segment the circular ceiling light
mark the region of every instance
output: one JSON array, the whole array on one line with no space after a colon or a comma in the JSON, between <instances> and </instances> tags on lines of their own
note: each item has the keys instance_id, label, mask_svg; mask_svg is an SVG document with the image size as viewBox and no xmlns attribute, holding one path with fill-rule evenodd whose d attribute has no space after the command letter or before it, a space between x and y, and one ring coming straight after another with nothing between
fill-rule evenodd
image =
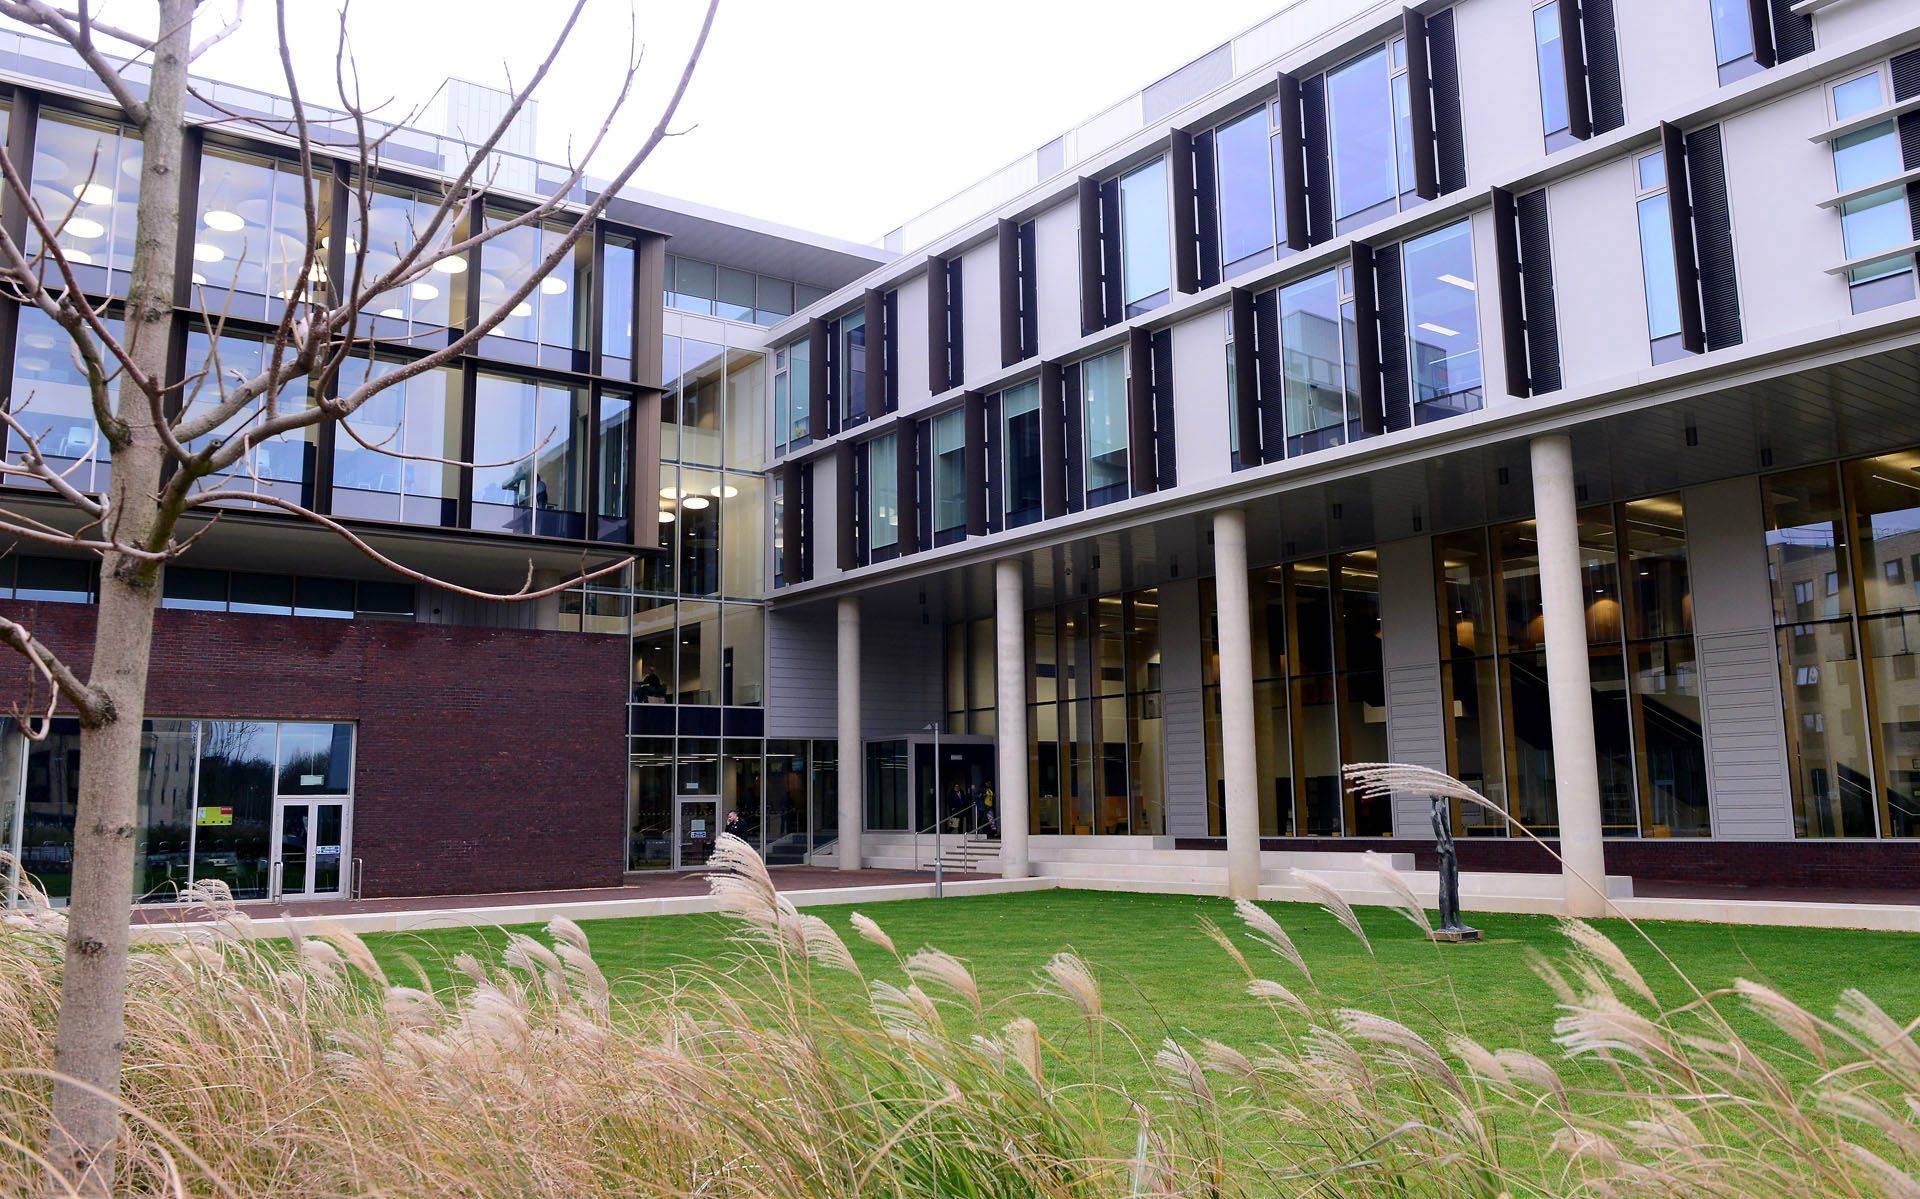
<instances>
[{"instance_id":1,"label":"circular ceiling light","mask_svg":"<svg viewBox=\"0 0 1920 1199\"><path fill-rule=\"evenodd\" d=\"M702 510L708 507L711 501L702 496L695 495L686 497L684 501L685 507L691 510Z\"/></svg>"},{"instance_id":2,"label":"circular ceiling light","mask_svg":"<svg viewBox=\"0 0 1920 1199\"><path fill-rule=\"evenodd\" d=\"M94 265L91 255L80 249L66 249L63 254L69 263L75 265Z\"/></svg>"},{"instance_id":3,"label":"circular ceiling light","mask_svg":"<svg viewBox=\"0 0 1920 1199\"><path fill-rule=\"evenodd\" d=\"M396 307L389 307L379 311L378 316L397 319L404 319L404 312L400 309Z\"/></svg>"},{"instance_id":4,"label":"circular ceiling light","mask_svg":"<svg viewBox=\"0 0 1920 1199\"><path fill-rule=\"evenodd\" d=\"M115 197L112 189L101 183L85 183L76 186L72 191L80 203L90 205L102 205L111 203Z\"/></svg>"},{"instance_id":5,"label":"circular ceiling light","mask_svg":"<svg viewBox=\"0 0 1920 1199\"><path fill-rule=\"evenodd\" d=\"M64 231L68 236L83 240L94 240L104 235L105 227L99 222L88 218L80 217L69 220L65 226Z\"/></svg>"},{"instance_id":6,"label":"circular ceiling light","mask_svg":"<svg viewBox=\"0 0 1920 1199\"><path fill-rule=\"evenodd\" d=\"M468 269L465 259L459 256L450 256L441 258L433 263L433 269L443 274L454 275L462 273Z\"/></svg>"},{"instance_id":7,"label":"circular ceiling light","mask_svg":"<svg viewBox=\"0 0 1920 1199\"><path fill-rule=\"evenodd\" d=\"M533 313L533 309L530 303L523 300L517 304L512 308L510 313L513 317L520 318L530 317Z\"/></svg>"},{"instance_id":8,"label":"circular ceiling light","mask_svg":"<svg viewBox=\"0 0 1920 1199\"><path fill-rule=\"evenodd\" d=\"M659 495L662 499L671 500L676 500L680 498L680 492L675 486L667 486L659 489Z\"/></svg>"},{"instance_id":9,"label":"circular ceiling light","mask_svg":"<svg viewBox=\"0 0 1920 1199\"><path fill-rule=\"evenodd\" d=\"M207 281L205 277L198 272L191 273L191 280L194 285L201 286L205 286Z\"/></svg>"},{"instance_id":10,"label":"circular ceiling light","mask_svg":"<svg viewBox=\"0 0 1920 1199\"><path fill-rule=\"evenodd\" d=\"M213 209L205 213L203 220L208 227L221 232L237 232L245 227L246 222L239 214L223 209Z\"/></svg>"},{"instance_id":11,"label":"circular ceiling light","mask_svg":"<svg viewBox=\"0 0 1920 1199\"><path fill-rule=\"evenodd\" d=\"M735 486L723 484L710 488L710 494L723 499L730 499L738 495L738 490Z\"/></svg>"},{"instance_id":12,"label":"circular ceiling light","mask_svg":"<svg viewBox=\"0 0 1920 1199\"><path fill-rule=\"evenodd\" d=\"M193 256L196 261L207 263L213 263L221 261L226 257L225 252L219 247L208 243L196 242L193 251Z\"/></svg>"},{"instance_id":13,"label":"circular ceiling light","mask_svg":"<svg viewBox=\"0 0 1920 1199\"><path fill-rule=\"evenodd\" d=\"M540 286L541 293L547 295L557 295L564 294L568 289L568 283L563 279L550 276L542 280Z\"/></svg>"},{"instance_id":14,"label":"circular ceiling light","mask_svg":"<svg viewBox=\"0 0 1920 1199\"><path fill-rule=\"evenodd\" d=\"M411 285L409 290L413 299L421 301L430 301L440 298L440 290L427 282L416 282Z\"/></svg>"},{"instance_id":15,"label":"circular ceiling light","mask_svg":"<svg viewBox=\"0 0 1920 1199\"><path fill-rule=\"evenodd\" d=\"M668 510L663 509L658 512L658 522L661 524L670 524L674 522L676 518L674 513Z\"/></svg>"}]
</instances>

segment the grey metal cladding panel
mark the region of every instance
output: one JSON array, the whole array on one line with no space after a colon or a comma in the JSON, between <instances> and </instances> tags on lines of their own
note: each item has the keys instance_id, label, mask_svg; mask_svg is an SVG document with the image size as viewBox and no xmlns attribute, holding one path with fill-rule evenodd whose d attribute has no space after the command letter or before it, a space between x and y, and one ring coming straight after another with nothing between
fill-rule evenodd
<instances>
[{"instance_id":1,"label":"grey metal cladding panel","mask_svg":"<svg viewBox=\"0 0 1920 1199\"><path fill-rule=\"evenodd\" d=\"M1146 88L1142 94L1145 124L1152 124L1201 96L1229 82L1233 76L1232 46L1227 42Z\"/></svg>"},{"instance_id":2,"label":"grey metal cladding panel","mask_svg":"<svg viewBox=\"0 0 1920 1199\"><path fill-rule=\"evenodd\" d=\"M1714 834L1789 840L1794 834L1783 712L1773 629L1765 628L1699 636L1697 643Z\"/></svg>"},{"instance_id":3,"label":"grey metal cladding panel","mask_svg":"<svg viewBox=\"0 0 1920 1199\"><path fill-rule=\"evenodd\" d=\"M837 687L837 632L831 607L819 614L771 609L767 612L767 695L766 724L768 737L808 737L829 738L836 735Z\"/></svg>"},{"instance_id":4,"label":"grey metal cladding panel","mask_svg":"<svg viewBox=\"0 0 1920 1199\"><path fill-rule=\"evenodd\" d=\"M862 672L861 701L863 734L876 737L913 733L943 716L943 667L942 656L944 628L916 622L882 621L867 617L861 627Z\"/></svg>"},{"instance_id":5,"label":"grey metal cladding panel","mask_svg":"<svg viewBox=\"0 0 1920 1199\"><path fill-rule=\"evenodd\" d=\"M1197 690L1163 692L1163 734L1165 739L1167 832L1176 836L1208 836L1206 799L1205 718L1203 693Z\"/></svg>"},{"instance_id":6,"label":"grey metal cladding panel","mask_svg":"<svg viewBox=\"0 0 1920 1199\"><path fill-rule=\"evenodd\" d=\"M1446 740L1447 733L1439 667L1437 663L1393 668L1387 672L1388 746L1393 761L1424 766L1444 771L1447 767ZM1393 803L1393 828L1395 836L1430 836L1429 804L1425 796L1395 796Z\"/></svg>"}]
</instances>

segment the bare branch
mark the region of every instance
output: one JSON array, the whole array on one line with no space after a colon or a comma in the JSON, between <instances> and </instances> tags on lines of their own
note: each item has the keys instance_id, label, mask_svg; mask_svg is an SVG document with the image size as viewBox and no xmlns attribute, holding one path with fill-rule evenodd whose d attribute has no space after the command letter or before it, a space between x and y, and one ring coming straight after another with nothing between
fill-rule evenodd
<instances>
[{"instance_id":1,"label":"bare branch","mask_svg":"<svg viewBox=\"0 0 1920 1199\"><path fill-rule=\"evenodd\" d=\"M40 0L0 0L0 14L25 24L48 31L71 46L114 98L132 124L143 128L148 118L148 108L122 77L117 66L93 44L91 32L95 25L88 15L74 14L72 18ZM140 45L144 39L132 38L130 44ZM145 42L148 49L154 42ZM117 31L110 36L121 37Z\"/></svg>"},{"instance_id":2,"label":"bare branch","mask_svg":"<svg viewBox=\"0 0 1920 1199\"><path fill-rule=\"evenodd\" d=\"M222 27L192 46L188 55L188 62L193 63L214 46L225 40L240 28L244 18L245 0L237 0L233 17Z\"/></svg>"},{"instance_id":3,"label":"bare branch","mask_svg":"<svg viewBox=\"0 0 1920 1199\"><path fill-rule=\"evenodd\" d=\"M0 615L0 639L18 650L55 689L72 704L84 724L97 725L111 714L111 703L87 684L48 647L36 638L24 624Z\"/></svg>"}]
</instances>

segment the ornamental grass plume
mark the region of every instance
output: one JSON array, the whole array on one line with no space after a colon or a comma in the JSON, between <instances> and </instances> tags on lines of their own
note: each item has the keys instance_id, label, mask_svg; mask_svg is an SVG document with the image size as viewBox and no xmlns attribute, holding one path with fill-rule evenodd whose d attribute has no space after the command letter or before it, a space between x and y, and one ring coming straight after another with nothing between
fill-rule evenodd
<instances>
[{"instance_id":1,"label":"ornamental grass plume","mask_svg":"<svg viewBox=\"0 0 1920 1199\"><path fill-rule=\"evenodd\" d=\"M1822 1007L1745 979L1710 992L1635 964L1602 924L1562 923L1566 949L1539 963L1558 1007L1553 1027L1522 1030L1524 1046L1461 1026L1457 1008L1405 1002L1383 1015L1371 995L1333 995L1334 963L1308 961L1271 912L1241 904L1241 924L1310 982L1300 993L1262 977L1217 926L1157 952L1223 953L1232 983L1192 994L1188 1009L1139 1018L1117 998L1134 992L1074 951L1053 956L1034 984L996 995L959 959L931 947L902 958L872 920L799 914L777 894L749 846L724 841L715 887L729 927L713 958L650 976L611 976L594 956L592 930L562 919L447 959L433 975L317 922L284 941L254 940L247 916L216 886L196 894L199 921L180 940L138 948L129 972L120 1193L137 1196L427 1199L964 1197L971 1199L1312 1196L1316 1199L1528 1199L1532 1197L1879 1199L1920 1195L1920 1047L1911 1021L1851 989ZM62 953L59 912L29 884L0 921L0 1195L47 1193L37 1147L45 1136ZM1396 922L1372 930L1371 948L1425 934ZM1351 903L1330 887L1332 917L1353 919ZM1513 986L1549 987L1519 970ZM1325 919L1298 907L1286 922Z\"/></svg>"}]
</instances>

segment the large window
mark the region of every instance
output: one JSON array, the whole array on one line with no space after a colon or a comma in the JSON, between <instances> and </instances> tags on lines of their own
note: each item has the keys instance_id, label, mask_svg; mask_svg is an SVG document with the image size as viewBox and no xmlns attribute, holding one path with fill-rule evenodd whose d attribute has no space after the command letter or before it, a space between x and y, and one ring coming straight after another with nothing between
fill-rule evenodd
<instances>
[{"instance_id":1,"label":"large window","mask_svg":"<svg viewBox=\"0 0 1920 1199\"><path fill-rule=\"evenodd\" d=\"M1278 140L1270 134L1268 107L1264 106L1214 130L1221 278L1228 278L1274 259L1278 237L1276 214L1274 156L1278 151Z\"/></svg>"},{"instance_id":2,"label":"large window","mask_svg":"<svg viewBox=\"0 0 1920 1199\"><path fill-rule=\"evenodd\" d=\"M1158 591L1150 589L1030 611L1028 635L1030 828L1034 833L1158 835L1165 832L1165 749L1162 722ZM978 709L991 674L991 650L975 648L966 657L973 669L965 687L966 702ZM973 646L990 645L990 627L983 622L970 630ZM950 628L948 692L955 695L953 632Z\"/></svg>"},{"instance_id":3,"label":"large window","mask_svg":"<svg viewBox=\"0 0 1920 1199\"><path fill-rule=\"evenodd\" d=\"M353 413L335 438L333 508L336 515L449 527L457 523L462 432L459 371L443 368L414 375L375 394ZM356 355L343 362L337 381L341 395L351 394L367 381L369 360ZM392 370L397 363L383 359L374 362L375 374Z\"/></svg>"},{"instance_id":4,"label":"large window","mask_svg":"<svg viewBox=\"0 0 1920 1199\"><path fill-rule=\"evenodd\" d=\"M364 228L357 193L349 197L349 248L365 247L360 286L368 285L399 263L400 256L425 236L441 199L436 194L387 184L369 184ZM381 318L437 328L465 321L465 257L427 255L433 269L408 285L373 296L366 308ZM455 229L454 215L447 215L429 245L436 251L452 243ZM355 286L353 256L349 254L343 287Z\"/></svg>"},{"instance_id":5,"label":"large window","mask_svg":"<svg viewBox=\"0 0 1920 1199\"><path fill-rule=\"evenodd\" d=\"M1404 40L1398 39L1386 44L1328 73L1326 82L1336 230L1342 232L1368 224L1414 202L1413 145Z\"/></svg>"},{"instance_id":6,"label":"large window","mask_svg":"<svg viewBox=\"0 0 1920 1199\"><path fill-rule=\"evenodd\" d=\"M811 395L811 349L809 341L801 340L774 350L774 436L776 453L803 446L810 441Z\"/></svg>"},{"instance_id":7,"label":"large window","mask_svg":"<svg viewBox=\"0 0 1920 1199\"><path fill-rule=\"evenodd\" d=\"M1844 251L1847 261L1868 260L1848 272L1853 311L1860 312L1911 299L1915 296L1914 253L1891 253L1913 242L1906 185L1896 182L1844 201L1840 205ZM1887 120L1834 140L1832 150L1838 192L1851 195L1900 177L1906 168L1896 121ZM1878 68L1831 88L1834 120L1843 121L1884 106L1889 100L1882 69Z\"/></svg>"},{"instance_id":8,"label":"large window","mask_svg":"<svg viewBox=\"0 0 1920 1199\"><path fill-rule=\"evenodd\" d=\"M482 372L476 382L472 525L477 529L577 538L584 536L589 420L585 390Z\"/></svg>"},{"instance_id":9,"label":"large window","mask_svg":"<svg viewBox=\"0 0 1920 1199\"><path fill-rule=\"evenodd\" d=\"M1037 380L1018 385L1002 393L1000 399L1004 454L1003 506L1005 527L1012 529L1041 519L1043 501L1040 438L1040 392Z\"/></svg>"},{"instance_id":10,"label":"large window","mask_svg":"<svg viewBox=\"0 0 1920 1199\"><path fill-rule=\"evenodd\" d=\"M934 417L930 423L933 510L931 525L937 544L955 540L957 533L963 534L966 526L966 493L965 446L966 426L964 409L954 409Z\"/></svg>"},{"instance_id":11,"label":"large window","mask_svg":"<svg viewBox=\"0 0 1920 1199\"><path fill-rule=\"evenodd\" d=\"M890 433L872 440L867 445L867 508L865 513L868 551L874 557L884 556L898 547L899 531L899 502L898 433Z\"/></svg>"},{"instance_id":12,"label":"large window","mask_svg":"<svg viewBox=\"0 0 1920 1199\"><path fill-rule=\"evenodd\" d=\"M1462 222L1406 242L1403 249L1414 413L1416 422L1440 419L1479 409L1482 405L1482 379L1472 239L1469 223Z\"/></svg>"},{"instance_id":13,"label":"large window","mask_svg":"<svg viewBox=\"0 0 1920 1199\"><path fill-rule=\"evenodd\" d=\"M576 260L585 256L587 239L582 239L545 274L527 297L512 304L507 316L491 331L493 336L564 349L586 344L579 338L574 307L577 293ZM565 242L570 228L557 224L529 223L501 232L482 246L479 294L482 315L492 312L536 273L541 263ZM489 209L486 222L490 228L510 223L514 214Z\"/></svg>"},{"instance_id":14,"label":"large window","mask_svg":"<svg viewBox=\"0 0 1920 1199\"><path fill-rule=\"evenodd\" d=\"M1920 705L1920 598L1920 505L1909 482L1920 462L1920 453L1905 452L1770 475L1762 481L1767 508L1769 574L1773 590L1798 835L1810 837L1920 836L1920 741L1911 715Z\"/></svg>"},{"instance_id":15,"label":"large window","mask_svg":"<svg viewBox=\"0 0 1920 1199\"><path fill-rule=\"evenodd\" d=\"M632 238L609 236L604 241L601 260L602 290L601 328L602 374L624 379L633 377L633 347L634 343L636 248Z\"/></svg>"},{"instance_id":16,"label":"large window","mask_svg":"<svg viewBox=\"0 0 1920 1199\"><path fill-rule=\"evenodd\" d=\"M784 279L715 265L708 262L671 256L666 259L665 282L665 306L681 311L770 326L824 297L824 290Z\"/></svg>"},{"instance_id":17,"label":"large window","mask_svg":"<svg viewBox=\"0 0 1920 1199\"><path fill-rule=\"evenodd\" d=\"M23 431L35 440L45 461L83 491L104 491L109 484L110 446L98 431L88 379L68 333L36 307L22 305L19 314L10 409ZM19 461L25 449L17 434L8 432L8 459ZM107 321L109 331L120 334L118 318ZM14 481L29 482L28 476L11 476ZM118 395L118 381L110 385L114 396Z\"/></svg>"},{"instance_id":18,"label":"large window","mask_svg":"<svg viewBox=\"0 0 1920 1199\"><path fill-rule=\"evenodd\" d=\"M43 109L36 129L30 195L56 229L58 243L84 287L123 294L132 265L142 146L136 133L115 125ZM29 227L26 250L31 255L40 247L37 233Z\"/></svg>"},{"instance_id":19,"label":"large window","mask_svg":"<svg viewBox=\"0 0 1920 1199\"><path fill-rule=\"evenodd\" d=\"M1124 498L1129 494L1128 449L1129 430L1127 409L1125 353L1117 350L1083 362L1081 372L1085 458L1085 488L1088 507Z\"/></svg>"},{"instance_id":20,"label":"large window","mask_svg":"<svg viewBox=\"0 0 1920 1199\"><path fill-rule=\"evenodd\" d=\"M256 445L249 455L219 474L200 481L200 488L266 494L312 507L317 426L309 426L273 437ZM226 335L214 340L196 329L187 334L185 370L185 417L191 420L219 407L233 381L263 375L271 364L272 344L250 336ZM197 453L209 444L226 441L258 423L264 417L265 400L255 400L220 425L214 432L192 442L187 448ZM310 405L306 377L297 377L281 388L275 399L276 412L293 412Z\"/></svg>"},{"instance_id":21,"label":"large window","mask_svg":"<svg viewBox=\"0 0 1920 1199\"><path fill-rule=\"evenodd\" d=\"M1565 56L1560 15L1560 0L1549 0L1532 11L1543 130L1547 150L1551 152L1576 142L1571 132Z\"/></svg>"},{"instance_id":22,"label":"large window","mask_svg":"<svg viewBox=\"0 0 1920 1199\"><path fill-rule=\"evenodd\" d=\"M328 295L327 250L330 188L325 180L307 181L292 164L209 147L202 159L197 213L193 233L195 301L210 311L255 316L271 315L274 302L292 299L326 300ZM308 250L305 208L310 196L316 215L315 257L304 284L299 277Z\"/></svg>"},{"instance_id":23,"label":"large window","mask_svg":"<svg viewBox=\"0 0 1920 1199\"><path fill-rule=\"evenodd\" d=\"M1657 364L1684 356L1679 292L1665 155L1659 150L1636 159L1637 207L1649 336L1653 361Z\"/></svg>"},{"instance_id":24,"label":"large window","mask_svg":"<svg viewBox=\"0 0 1920 1199\"><path fill-rule=\"evenodd\" d=\"M1725 84L1763 69L1757 59L1755 30L1753 24L1753 8L1749 0L1708 0L1713 29L1720 83Z\"/></svg>"},{"instance_id":25,"label":"large window","mask_svg":"<svg viewBox=\"0 0 1920 1199\"><path fill-rule=\"evenodd\" d=\"M1603 825L1607 834L1658 837L1707 836L1710 832L1699 680L1691 634L1691 605L1684 512L1678 496L1668 494L1580 512L1579 533ZM1539 565L1533 521L1522 521L1438 536L1434 542L1444 705L1450 716L1449 769L1537 834L1551 835L1558 827ZM1453 815L1456 830L1466 835L1505 836L1509 826L1495 814L1461 807Z\"/></svg>"},{"instance_id":26,"label":"large window","mask_svg":"<svg viewBox=\"0 0 1920 1199\"><path fill-rule=\"evenodd\" d=\"M1125 312L1130 317L1166 304L1171 292L1171 235L1168 220L1168 190L1166 162L1163 157L1120 178L1119 195Z\"/></svg>"},{"instance_id":27,"label":"large window","mask_svg":"<svg viewBox=\"0 0 1920 1199\"><path fill-rule=\"evenodd\" d=\"M866 374L870 366L867 353L868 337L864 311L857 309L838 321L839 347L839 414L842 425L847 426L864 421L868 415L866 408Z\"/></svg>"},{"instance_id":28,"label":"large window","mask_svg":"<svg viewBox=\"0 0 1920 1199\"><path fill-rule=\"evenodd\" d=\"M1278 294L1284 415L1289 456L1343 443L1349 423L1357 424L1359 409L1347 365L1348 330L1337 272L1330 271L1287 286Z\"/></svg>"},{"instance_id":29,"label":"large window","mask_svg":"<svg viewBox=\"0 0 1920 1199\"><path fill-rule=\"evenodd\" d=\"M171 902L190 884L219 880L239 899L265 899L276 889L288 896L331 895L346 891L353 785L354 726L346 723L277 723L269 721L149 719L142 726L137 786L134 897L142 902ZM0 849L59 905L70 897L80 769L79 722L59 718L43 741L26 743L16 727L6 730L8 775L0 783L19 799L20 822L0 827ZM14 894L11 875L0 902Z\"/></svg>"}]
</instances>

